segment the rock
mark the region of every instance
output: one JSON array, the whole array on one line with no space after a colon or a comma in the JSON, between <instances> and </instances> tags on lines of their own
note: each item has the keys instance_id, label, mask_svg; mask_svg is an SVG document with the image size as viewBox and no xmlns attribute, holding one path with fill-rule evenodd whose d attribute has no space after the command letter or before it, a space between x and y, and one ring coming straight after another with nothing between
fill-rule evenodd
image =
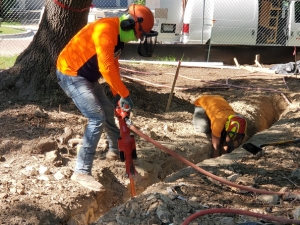
<instances>
[{"instance_id":1,"label":"rock","mask_svg":"<svg viewBox=\"0 0 300 225\"><path fill-rule=\"evenodd\" d=\"M221 219L218 223L218 224L223 225L233 225L237 224L235 223L233 218L231 217L225 217Z\"/></svg>"},{"instance_id":2,"label":"rock","mask_svg":"<svg viewBox=\"0 0 300 225\"><path fill-rule=\"evenodd\" d=\"M42 175L49 175L50 173L50 172L49 168L41 165L39 169L39 174Z\"/></svg>"},{"instance_id":3,"label":"rock","mask_svg":"<svg viewBox=\"0 0 300 225\"><path fill-rule=\"evenodd\" d=\"M7 197L9 195L6 193L0 193L0 199L3 199Z\"/></svg>"},{"instance_id":4,"label":"rock","mask_svg":"<svg viewBox=\"0 0 300 225\"><path fill-rule=\"evenodd\" d=\"M40 109L36 109L34 113L34 116L40 118L47 118L50 116L46 113L45 113Z\"/></svg>"},{"instance_id":5,"label":"rock","mask_svg":"<svg viewBox=\"0 0 300 225\"><path fill-rule=\"evenodd\" d=\"M11 188L10 189L10 193L16 193L17 191L15 187Z\"/></svg>"},{"instance_id":6,"label":"rock","mask_svg":"<svg viewBox=\"0 0 300 225\"><path fill-rule=\"evenodd\" d=\"M57 172L53 175L56 180L60 180L65 178L65 175L64 175L59 171Z\"/></svg>"},{"instance_id":7,"label":"rock","mask_svg":"<svg viewBox=\"0 0 300 225\"><path fill-rule=\"evenodd\" d=\"M18 194L23 195L25 194L25 188L24 187L22 188L18 188L17 191Z\"/></svg>"},{"instance_id":8,"label":"rock","mask_svg":"<svg viewBox=\"0 0 300 225\"><path fill-rule=\"evenodd\" d=\"M71 169L67 168L62 168L61 172L62 170L62 173L67 177L65 178L70 178L72 174L73 173Z\"/></svg>"},{"instance_id":9,"label":"rock","mask_svg":"<svg viewBox=\"0 0 300 225\"><path fill-rule=\"evenodd\" d=\"M291 177L295 178L300 179L300 169L298 168L294 170L291 172Z\"/></svg>"},{"instance_id":10,"label":"rock","mask_svg":"<svg viewBox=\"0 0 300 225\"><path fill-rule=\"evenodd\" d=\"M161 222L163 223L167 223L168 224L173 222L173 217L169 210L168 209L167 205L165 203L161 202L158 207L156 211L156 214Z\"/></svg>"},{"instance_id":11,"label":"rock","mask_svg":"<svg viewBox=\"0 0 300 225\"><path fill-rule=\"evenodd\" d=\"M41 154L46 153L44 152L49 152L53 150L56 150L58 147L57 142L50 138L48 138L40 140L36 146L32 151L32 153Z\"/></svg>"},{"instance_id":12,"label":"rock","mask_svg":"<svg viewBox=\"0 0 300 225\"><path fill-rule=\"evenodd\" d=\"M21 173L28 177L33 176L34 176L38 175L38 171L34 168L36 167L28 166L27 166L19 172L21 172Z\"/></svg>"},{"instance_id":13,"label":"rock","mask_svg":"<svg viewBox=\"0 0 300 225\"><path fill-rule=\"evenodd\" d=\"M60 166L62 163L62 156L59 154L57 150L53 150L55 151L48 152L47 151L45 160L49 162L53 163L54 166Z\"/></svg>"},{"instance_id":14,"label":"rock","mask_svg":"<svg viewBox=\"0 0 300 225\"><path fill-rule=\"evenodd\" d=\"M170 126L166 125L164 125L164 131L167 131L172 132L173 130Z\"/></svg>"},{"instance_id":15,"label":"rock","mask_svg":"<svg viewBox=\"0 0 300 225\"><path fill-rule=\"evenodd\" d=\"M150 218L149 219L147 223L147 225L153 225L157 224L157 225L161 224L161 221L155 216L154 216Z\"/></svg>"},{"instance_id":16,"label":"rock","mask_svg":"<svg viewBox=\"0 0 300 225\"><path fill-rule=\"evenodd\" d=\"M6 168L11 168L11 165L9 164L4 164L3 167Z\"/></svg>"},{"instance_id":17,"label":"rock","mask_svg":"<svg viewBox=\"0 0 300 225\"><path fill-rule=\"evenodd\" d=\"M155 202L151 204L148 209L146 214L148 214L146 215L150 214L151 211L156 211L156 210L158 206L158 202Z\"/></svg>"},{"instance_id":18,"label":"rock","mask_svg":"<svg viewBox=\"0 0 300 225\"><path fill-rule=\"evenodd\" d=\"M163 194L159 194L160 199L169 206L173 207L174 206L174 202L173 201L172 202L170 198Z\"/></svg>"},{"instance_id":19,"label":"rock","mask_svg":"<svg viewBox=\"0 0 300 225\"><path fill-rule=\"evenodd\" d=\"M49 181L50 180L48 176L46 175L41 175L37 177L38 180Z\"/></svg>"},{"instance_id":20,"label":"rock","mask_svg":"<svg viewBox=\"0 0 300 225\"><path fill-rule=\"evenodd\" d=\"M159 135L157 135L155 131L152 129L150 132L150 137L155 140L158 140L159 139Z\"/></svg>"},{"instance_id":21,"label":"rock","mask_svg":"<svg viewBox=\"0 0 300 225\"><path fill-rule=\"evenodd\" d=\"M58 139L59 143L62 144L67 144L70 139L72 138L73 134L73 130L71 128L67 127L65 127L64 130L64 134L61 135Z\"/></svg>"},{"instance_id":22,"label":"rock","mask_svg":"<svg viewBox=\"0 0 300 225\"><path fill-rule=\"evenodd\" d=\"M300 207L297 207L293 212L293 216L295 220L300 220Z\"/></svg>"},{"instance_id":23,"label":"rock","mask_svg":"<svg viewBox=\"0 0 300 225\"><path fill-rule=\"evenodd\" d=\"M288 187L282 187L279 192L286 192L290 189Z\"/></svg>"},{"instance_id":24,"label":"rock","mask_svg":"<svg viewBox=\"0 0 300 225\"><path fill-rule=\"evenodd\" d=\"M255 181L252 179L250 179L246 177L238 177L237 180L237 182L243 185L248 186L253 186L255 185Z\"/></svg>"},{"instance_id":25,"label":"rock","mask_svg":"<svg viewBox=\"0 0 300 225\"><path fill-rule=\"evenodd\" d=\"M226 178L226 179L231 182L237 181L235 180L240 176L237 174L233 174L229 176Z\"/></svg>"},{"instance_id":26,"label":"rock","mask_svg":"<svg viewBox=\"0 0 300 225\"><path fill-rule=\"evenodd\" d=\"M199 202L197 202L189 200L188 202L187 200L187 204L192 207L198 209L200 208L200 206Z\"/></svg>"},{"instance_id":27,"label":"rock","mask_svg":"<svg viewBox=\"0 0 300 225\"><path fill-rule=\"evenodd\" d=\"M57 159L58 155L58 151L56 150L48 152L46 154L45 160L51 162L53 162Z\"/></svg>"},{"instance_id":28,"label":"rock","mask_svg":"<svg viewBox=\"0 0 300 225\"><path fill-rule=\"evenodd\" d=\"M262 202L263 203L269 204L273 204L273 205L277 204L278 200L279 200L279 196L275 194L273 195L268 195L262 194L264 195L259 195L258 198L258 200Z\"/></svg>"},{"instance_id":29,"label":"rock","mask_svg":"<svg viewBox=\"0 0 300 225\"><path fill-rule=\"evenodd\" d=\"M134 223L134 219L128 217L117 215L116 217L116 221L119 222L117 223L123 225L130 224Z\"/></svg>"},{"instance_id":30,"label":"rock","mask_svg":"<svg viewBox=\"0 0 300 225\"><path fill-rule=\"evenodd\" d=\"M156 196L153 194L151 194L151 196L150 194L146 200L149 201L154 199L155 200L156 200Z\"/></svg>"}]
</instances>

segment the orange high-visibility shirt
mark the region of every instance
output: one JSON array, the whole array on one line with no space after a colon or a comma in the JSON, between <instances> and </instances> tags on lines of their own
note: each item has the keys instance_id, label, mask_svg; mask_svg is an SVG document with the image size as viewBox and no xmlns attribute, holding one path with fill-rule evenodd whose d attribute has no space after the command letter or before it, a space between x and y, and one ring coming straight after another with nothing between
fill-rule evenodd
<instances>
[{"instance_id":1,"label":"orange high-visibility shirt","mask_svg":"<svg viewBox=\"0 0 300 225\"><path fill-rule=\"evenodd\" d=\"M120 23L119 18L104 18L95 21L92 23L88 24L77 33L62 50L58 57L56 66L58 70L64 74L71 76L77 76L79 75L84 77L91 82L96 82L102 76L109 85L114 95L118 93L123 98L128 96L130 94L128 90L121 80L120 76L118 59L122 49L123 49L124 43L120 41L119 32Z\"/></svg>"},{"instance_id":2,"label":"orange high-visibility shirt","mask_svg":"<svg viewBox=\"0 0 300 225\"><path fill-rule=\"evenodd\" d=\"M229 104L222 96L218 95L204 95L195 100L194 105L202 107L206 112L207 115L211 122L211 129L213 134L217 137L221 137L221 133L225 126L225 124L227 120L230 115L236 114L232 108Z\"/></svg>"}]
</instances>

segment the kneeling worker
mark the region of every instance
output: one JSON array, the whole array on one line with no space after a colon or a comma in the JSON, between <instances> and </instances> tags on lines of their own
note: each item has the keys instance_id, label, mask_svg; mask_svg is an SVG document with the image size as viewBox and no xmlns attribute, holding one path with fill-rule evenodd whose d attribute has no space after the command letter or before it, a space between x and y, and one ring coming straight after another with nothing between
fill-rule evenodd
<instances>
[{"instance_id":1,"label":"kneeling worker","mask_svg":"<svg viewBox=\"0 0 300 225\"><path fill-rule=\"evenodd\" d=\"M236 113L229 104L222 96L218 95L203 95L194 102L195 107L195 111L193 117L193 121L194 127L197 132L204 133L211 137L213 149L211 157L217 157L221 155L226 153L230 153L233 149L238 147L242 142L244 138L247 125L245 118L241 115Z\"/></svg>"}]
</instances>

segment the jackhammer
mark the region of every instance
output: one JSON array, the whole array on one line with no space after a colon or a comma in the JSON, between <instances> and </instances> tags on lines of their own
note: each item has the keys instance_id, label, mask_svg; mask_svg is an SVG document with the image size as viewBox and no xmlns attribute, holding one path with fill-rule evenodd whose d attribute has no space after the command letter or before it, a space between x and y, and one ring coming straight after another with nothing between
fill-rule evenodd
<instances>
[{"instance_id":1,"label":"jackhammer","mask_svg":"<svg viewBox=\"0 0 300 225\"><path fill-rule=\"evenodd\" d=\"M130 112L125 112L120 106L120 102L118 102L118 104L115 108L115 116L118 118L120 130L120 136L118 140L118 145L120 157L120 159L123 163L125 161L126 172L126 176L130 179L131 192L132 196L136 196L134 181L134 177L137 173L134 166L133 159L137 159L136 147L134 135L132 135L131 136L129 127L132 123L130 119L129 120Z\"/></svg>"}]
</instances>

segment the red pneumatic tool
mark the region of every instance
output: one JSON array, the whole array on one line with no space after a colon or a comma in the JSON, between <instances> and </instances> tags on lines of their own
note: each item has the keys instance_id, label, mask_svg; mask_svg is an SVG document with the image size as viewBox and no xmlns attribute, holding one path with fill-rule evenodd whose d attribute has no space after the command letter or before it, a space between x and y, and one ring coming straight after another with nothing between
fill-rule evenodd
<instances>
[{"instance_id":1,"label":"red pneumatic tool","mask_svg":"<svg viewBox=\"0 0 300 225\"><path fill-rule=\"evenodd\" d=\"M126 171L126 175L130 178L131 193L133 197L137 194L135 192L134 177L136 173L135 167L133 161L133 159L137 159L136 149L135 138L134 140L134 135L132 135L131 136L129 127L131 124L131 120L129 119L130 113L131 112L126 112L120 107L120 103L118 101L118 104L115 108L115 114L118 119L119 123L120 131L120 136L118 140L118 146L120 154L120 159L123 163L125 160Z\"/></svg>"}]
</instances>

